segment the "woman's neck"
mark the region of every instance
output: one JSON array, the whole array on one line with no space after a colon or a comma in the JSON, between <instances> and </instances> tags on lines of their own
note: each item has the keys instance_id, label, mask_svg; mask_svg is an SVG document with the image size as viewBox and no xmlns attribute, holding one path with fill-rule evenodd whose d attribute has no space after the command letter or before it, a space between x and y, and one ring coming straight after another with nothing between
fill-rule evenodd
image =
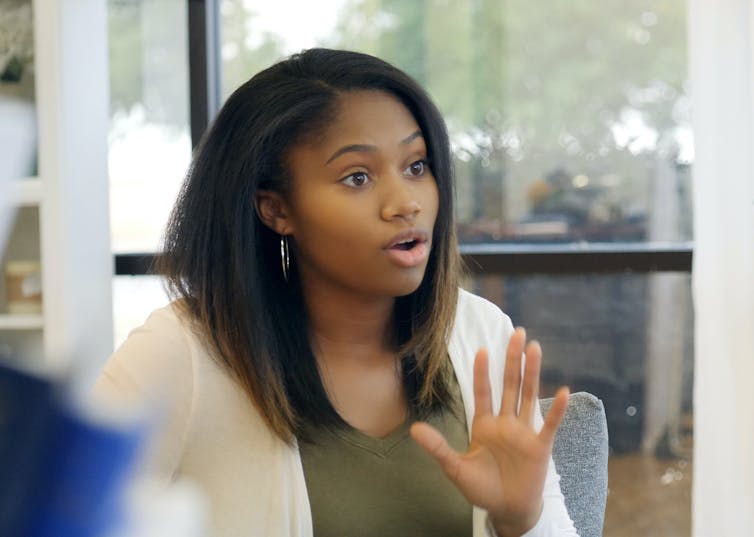
<instances>
[{"instance_id":1,"label":"woman's neck","mask_svg":"<svg viewBox=\"0 0 754 537\"><path fill-rule=\"evenodd\" d=\"M331 289L324 292L319 286L316 292L304 293L308 312L310 337L324 387L331 403L342 419L355 428L375 438L382 438L395 430L405 422L409 412L399 363L396 359L396 352L394 328L394 298L371 299Z\"/></svg>"},{"instance_id":2,"label":"woman's neck","mask_svg":"<svg viewBox=\"0 0 754 537\"><path fill-rule=\"evenodd\" d=\"M313 349L319 360L336 360L340 358L369 361L383 358L387 355L394 356L395 346L394 321L394 309L395 299L391 297L377 298L354 294L337 289L325 289L318 287L314 289L307 289L304 293L307 310L310 337L312 341Z\"/></svg>"}]
</instances>

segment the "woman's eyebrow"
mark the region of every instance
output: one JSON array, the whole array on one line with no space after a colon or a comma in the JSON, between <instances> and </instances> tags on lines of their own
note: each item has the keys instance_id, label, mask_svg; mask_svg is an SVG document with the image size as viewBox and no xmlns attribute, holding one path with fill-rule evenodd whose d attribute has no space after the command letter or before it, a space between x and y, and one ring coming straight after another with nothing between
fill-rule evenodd
<instances>
[{"instance_id":1,"label":"woman's eyebrow","mask_svg":"<svg viewBox=\"0 0 754 537\"><path fill-rule=\"evenodd\" d=\"M399 145L404 146L410 144L411 142L417 138L422 137L423 139L423 133L419 130L417 130L417 131L413 133L399 143L401 144Z\"/></svg>"},{"instance_id":2,"label":"woman's eyebrow","mask_svg":"<svg viewBox=\"0 0 754 537\"><path fill-rule=\"evenodd\" d=\"M377 147L373 145L357 144L351 144L340 148L327 160L326 165L345 153L352 152L377 152Z\"/></svg>"},{"instance_id":3,"label":"woman's eyebrow","mask_svg":"<svg viewBox=\"0 0 754 537\"><path fill-rule=\"evenodd\" d=\"M375 152L379 149L374 145L362 144L351 144L342 147L333 153L333 155L326 161L326 165L345 153L354 152ZM401 141L399 145L404 146L409 144L418 137L423 137L422 131L418 130L413 133Z\"/></svg>"}]
</instances>

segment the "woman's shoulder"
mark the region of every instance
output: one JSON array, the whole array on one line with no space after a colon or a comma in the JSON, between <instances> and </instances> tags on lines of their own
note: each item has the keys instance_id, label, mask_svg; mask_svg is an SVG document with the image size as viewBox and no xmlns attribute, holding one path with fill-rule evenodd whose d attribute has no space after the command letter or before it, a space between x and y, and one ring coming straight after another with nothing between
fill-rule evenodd
<instances>
[{"instance_id":1,"label":"woman's shoulder","mask_svg":"<svg viewBox=\"0 0 754 537\"><path fill-rule=\"evenodd\" d=\"M106 362L103 369L103 375L119 382L151 383L154 378L162 381L175 375L178 370L182 376L192 371L191 363L201 347L201 340L187 311L179 302L173 302L151 312L143 323L130 331L128 335Z\"/></svg>"},{"instance_id":2,"label":"woman's shoulder","mask_svg":"<svg viewBox=\"0 0 754 537\"><path fill-rule=\"evenodd\" d=\"M95 403L123 407L151 408L157 416L161 425L155 439L152 453L147 464L149 473L166 482L179 466L190 421L194 399L194 372L197 353L195 340L190 322L178 304L172 303L152 312L141 325L133 329L125 340L106 362L92 390L92 398Z\"/></svg>"},{"instance_id":3,"label":"woman's shoulder","mask_svg":"<svg viewBox=\"0 0 754 537\"><path fill-rule=\"evenodd\" d=\"M190 314L186 305L181 300L174 300L163 306L155 309L150 312L142 324L134 329L131 333L142 330L152 330L156 329L179 332L183 332L190 327L192 323Z\"/></svg>"},{"instance_id":4,"label":"woman's shoulder","mask_svg":"<svg viewBox=\"0 0 754 537\"><path fill-rule=\"evenodd\" d=\"M130 331L126 340L122 343L121 347L126 346L135 339L146 340L151 344L160 346L170 345L177 349L188 350L187 347L193 347L200 343L202 338L198 323L193 317L186 306L180 301L174 301L152 311L147 317L142 324L134 328Z\"/></svg>"},{"instance_id":5,"label":"woman's shoulder","mask_svg":"<svg viewBox=\"0 0 754 537\"><path fill-rule=\"evenodd\" d=\"M484 298L463 289L459 289L458 302L456 312L455 329L460 330L495 330L512 328L512 324L509 316L502 311L496 304Z\"/></svg>"},{"instance_id":6,"label":"woman's shoulder","mask_svg":"<svg viewBox=\"0 0 754 537\"><path fill-rule=\"evenodd\" d=\"M481 348L487 349L490 357L494 364L498 365L503 363L508 342L514 330L511 320L497 305L486 299L464 290L459 289L458 303L454 325L449 341L449 351L452 359L456 360L458 364L465 363L470 367L477 351Z\"/></svg>"}]
</instances>

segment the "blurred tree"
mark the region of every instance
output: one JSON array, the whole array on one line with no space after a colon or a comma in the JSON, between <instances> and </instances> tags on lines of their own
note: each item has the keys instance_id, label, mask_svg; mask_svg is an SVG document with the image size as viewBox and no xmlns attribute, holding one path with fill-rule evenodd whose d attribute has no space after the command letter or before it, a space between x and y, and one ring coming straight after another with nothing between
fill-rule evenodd
<instances>
[{"instance_id":1,"label":"blurred tree","mask_svg":"<svg viewBox=\"0 0 754 537\"><path fill-rule=\"evenodd\" d=\"M135 106L146 106L151 121L185 128L185 111L174 108L184 106L186 100L170 97L189 93L185 69L176 68L176 59L188 62L186 23L170 32L164 32L164 27L184 10L176 0L108 0L108 17L111 105L112 113L130 113ZM223 0L221 4L223 71L223 100L242 82L283 56L282 39L258 26L256 22L257 15L244 0ZM150 99L150 91L159 91L162 99L155 95ZM161 39L160 34L174 37ZM147 74L151 83L147 85ZM159 26L161 31L153 30Z\"/></svg>"},{"instance_id":2,"label":"blurred tree","mask_svg":"<svg viewBox=\"0 0 754 537\"><path fill-rule=\"evenodd\" d=\"M366 51L396 63L426 85L447 118L454 145L459 174L459 211L461 218L506 221L525 212L527 186L556 168L589 178L602 177L625 198L637 199L648 194L647 182L658 148L674 150L676 129L687 124L685 85L685 2L678 0L603 1L574 0L543 5L522 0L425 0L409 2L390 0L355 0L342 11L330 46Z\"/></svg>"},{"instance_id":3,"label":"blurred tree","mask_svg":"<svg viewBox=\"0 0 754 537\"><path fill-rule=\"evenodd\" d=\"M148 122L166 127L166 133L178 134L184 131L189 120L188 88L187 25L186 5L175 0L108 0L108 35L111 117L128 118L132 122ZM183 18L184 23L175 25L174 20ZM170 31L165 31L166 26L173 24Z\"/></svg>"},{"instance_id":4,"label":"blurred tree","mask_svg":"<svg viewBox=\"0 0 754 537\"><path fill-rule=\"evenodd\" d=\"M139 2L120 0L108 0L108 31L110 92L111 112L128 112L134 106L142 101L143 75L141 67L143 44L143 37L141 21L141 11Z\"/></svg>"},{"instance_id":5,"label":"blurred tree","mask_svg":"<svg viewBox=\"0 0 754 537\"><path fill-rule=\"evenodd\" d=\"M682 0L622 0L550 2L547 6L524 0L351 0L341 7L333 33L322 45L362 51L385 58L407 71L427 88L444 113L450 130L458 173L458 211L461 222L484 222L503 231L506 225L527 216L532 204L526 193L546 191L535 186L556 169L581 180L581 192L588 192L597 213L621 218L645 212L657 159L673 160L677 152L677 130L688 126L688 100L685 87L686 69L686 3ZM168 85L187 84L170 65L154 58L160 51L145 51L144 4L169 3L173 0L109 0L112 104L115 112L146 102L144 58L153 63L150 76L160 75ZM275 35L263 27L249 0L222 0L221 5L223 96L227 96L237 85L284 55L285 36ZM175 117L166 102L163 118Z\"/></svg>"},{"instance_id":6,"label":"blurred tree","mask_svg":"<svg viewBox=\"0 0 754 537\"><path fill-rule=\"evenodd\" d=\"M254 10L249 7L249 2L242 0L223 0L221 4L222 52L222 85L223 101L242 83L261 70L267 67L284 56L283 41L281 37L274 34L259 25L256 20L258 16Z\"/></svg>"}]
</instances>

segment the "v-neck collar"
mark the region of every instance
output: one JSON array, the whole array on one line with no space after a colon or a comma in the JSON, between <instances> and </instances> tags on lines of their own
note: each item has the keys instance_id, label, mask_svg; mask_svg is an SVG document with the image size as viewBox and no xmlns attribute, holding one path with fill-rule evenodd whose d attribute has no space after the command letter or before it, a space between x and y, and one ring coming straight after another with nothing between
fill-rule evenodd
<instances>
[{"instance_id":1,"label":"v-neck collar","mask_svg":"<svg viewBox=\"0 0 754 537\"><path fill-rule=\"evenodd\" d=\"M409 431L412 420L406 420L403 424L386 436L381 438L374 437L352 427L346 427L335 429L331 431L334 435L343 441L381 457L388 458L394 449L409 438Z\"/></svg>"}]
</instances>

